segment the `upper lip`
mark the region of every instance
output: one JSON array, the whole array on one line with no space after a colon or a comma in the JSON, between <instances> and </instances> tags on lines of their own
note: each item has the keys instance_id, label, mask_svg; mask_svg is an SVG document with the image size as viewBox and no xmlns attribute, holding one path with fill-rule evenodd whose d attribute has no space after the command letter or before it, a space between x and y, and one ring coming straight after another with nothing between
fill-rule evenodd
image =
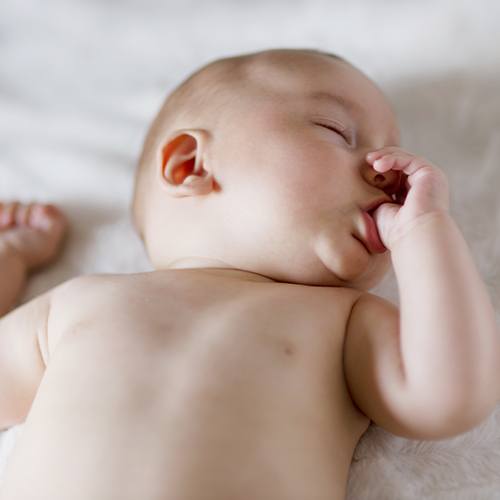
<instances>
[{"instance_id":1,"label":"upper lip","mask_svg":"<svg viewBox=\"0 0 500 500\"><path fill-rule=\"evenodd\" d=\"M394 203L394 201L392 198L382 197L384 198L379 198L370 202L371 203L365 204L366 205L360 207L363 211L367 212L371 212L378 208L378 207L384 203Z\"/></svg>"}]
</instances>

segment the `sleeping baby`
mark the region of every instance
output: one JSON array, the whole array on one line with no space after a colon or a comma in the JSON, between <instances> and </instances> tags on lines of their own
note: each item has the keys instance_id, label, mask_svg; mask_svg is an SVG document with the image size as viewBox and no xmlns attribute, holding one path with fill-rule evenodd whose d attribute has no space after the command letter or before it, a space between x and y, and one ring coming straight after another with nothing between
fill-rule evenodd
<instances>
[{"instance_id":1,"label":"sleeping baby","mask_svg":"<svg viewBox=\"0 0 500 500\"><path fill-rule=\"evenodd\" d=\"M54 205L8 203L0 207L0 429L25 423L9 460L0 492L0 500L338 500L346 498L349 469L354 449L371 422L400 437L435 441L459 435L481 424L494 410L499 398L500 347L493 306L463 236L450 214L448 181L440 167L401 148L397 118L382 92L365 74L341 57L311 49L274 49L215 60L192 74L167 97L147 133L138 164L132 208L133 221L155 271L132 274L99 274L76 277L13 310L28 275L59 256L67 225L63 212ZM401 308L370 292L392 266L397 279Z\"/></svg>"}]
</instances>

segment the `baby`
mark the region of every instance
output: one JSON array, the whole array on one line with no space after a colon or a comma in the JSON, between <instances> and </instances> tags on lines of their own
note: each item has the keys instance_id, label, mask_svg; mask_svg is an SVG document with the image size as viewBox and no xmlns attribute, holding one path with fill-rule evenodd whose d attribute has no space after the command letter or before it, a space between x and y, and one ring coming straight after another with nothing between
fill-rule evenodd
<instances>
[{"instance_id":1,"label":"baby","mask_svg":"<svg viewBox=\"0 0 500 500\"><path fill-rule=\"evenodd\" d=\"M0 429L26 422L8 463L0 500L343 500L353 451L371 421L395 435L422 440L447 439L480 425L494 410L499 398L500 347L492 304L464 239L450 213L446 174L432 163L400 148L396 116L379 88L362 72L340 57L310 49L274 49L213 61L189 77L168 97L147 134L138 167L132 215L155 271L128 275L93 275L74 278L6 314L17 301L28 273L56 258L67 227L63 213L51 205L9 203L0 206L0 329ZM392 265L398 280L401 309L370 292Z\"/></svg>"}]
</instances>

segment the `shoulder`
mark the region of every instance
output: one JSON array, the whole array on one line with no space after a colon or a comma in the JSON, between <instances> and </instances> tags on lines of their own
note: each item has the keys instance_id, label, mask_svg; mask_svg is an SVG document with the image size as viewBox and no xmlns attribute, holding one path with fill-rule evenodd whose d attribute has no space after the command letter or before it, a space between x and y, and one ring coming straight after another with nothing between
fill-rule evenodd
<instances>
[{"instance_id":1,"label":"shoulder","mask_svg":"<svg viewBox=\"0 0 500 500\"><path fill-rule=\"evenodd\" d=\"M66 332L74 330L78 325L83 326L99 318L109 310L112 304L125 300L124 293L131 288L126 281L129 275L109 274L89 274L75 277L68 280L51 290L50 303L50 313L48 321L48 333L51 351Z\"/></svg>"},{"instance_id":2,"label":"shoulder","mask_svg":"<svg viewBox=\"0 0 500 500\"><path fill-rule=\"evenodd\" d=\"M380 327L387 323L394 324L399 324L400 312L399 308L393 303L377 295L367 292L363 292L358 295L353 302L348 321L347 330L364 326L377 325Z\"/></svg>"},{"instance_id":3,"label":"shoulder","mask_svg":"<svg viewBox=\"0 0 500 500\"><path fill-rule=\"evenodd\" d=\"M92 274L82 275L69 279L52 290L52 303L54 306L58 302L64 302L69 298L73 299L78 298L82 300L101 292L106 292L111 289L118 290L120 289L125 290L130 282L137 281L139 274L97 274Z\"/></svg>"},{"instance_id":4,"label":"shoulder","mask_svg":"<svg viewBox=\"0 0 500 500\"><path fill-rule=\"evenodd\" d=\"M373 366L374 370L378 360L382 358L386 361L390 360L395 365L400 365L400 309L390 301L372 293L364 292L358 296L353 303L347 320L345 337L344 350L345 361L349 363L352 370L356 365L361 366L366 363L365 367Z\"/></svg>"}]
</instances>

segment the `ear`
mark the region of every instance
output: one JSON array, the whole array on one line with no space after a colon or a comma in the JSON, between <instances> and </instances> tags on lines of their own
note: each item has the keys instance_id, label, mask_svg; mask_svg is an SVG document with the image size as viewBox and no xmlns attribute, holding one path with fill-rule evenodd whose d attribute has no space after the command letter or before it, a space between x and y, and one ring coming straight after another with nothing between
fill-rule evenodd
<instances>
[{"instance_id":1,"label":"ear","mask_svg":"<svg viewBox=\"0 0 500 500\"><path fill-rule=\"evenodd\" d=\"M184 129L177 131L165 141L161 147L158 172L162 188L174 197L193 196L207 194L213 190L213 175L206 170L202 159L208 140L208 135L205 130L197 129Z\"/></svg>"}]
</instances>

